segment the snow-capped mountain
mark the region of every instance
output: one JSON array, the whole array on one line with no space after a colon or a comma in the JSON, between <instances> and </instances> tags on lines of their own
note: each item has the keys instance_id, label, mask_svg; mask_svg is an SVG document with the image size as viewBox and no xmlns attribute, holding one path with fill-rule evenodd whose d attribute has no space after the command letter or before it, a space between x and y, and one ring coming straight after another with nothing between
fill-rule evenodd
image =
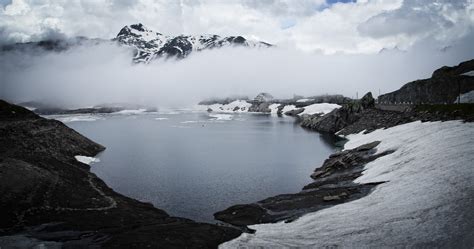
<instances>
[{"instance_id":1,"label":"snow-capped mountain","mask_svg":"<svg viewBox=\"0 0 474 249\"><path fill-rule=\"evenodd\" d=\"M193 36L189 35L169 36L150 30L140 23L127 26L121 29L117 36L114 40L118 41L120 44L136 47L136 52L133 60L136 62L143 62L147 63L153 59L159 57L173 57L184 58L194 51L199 51L228 46L241 46L257 48L266 48L272 46L271 44L259 41L248 40L241 36L235 36L221 37L217 35L203 35Z\"/></svg>"}]
</instances>

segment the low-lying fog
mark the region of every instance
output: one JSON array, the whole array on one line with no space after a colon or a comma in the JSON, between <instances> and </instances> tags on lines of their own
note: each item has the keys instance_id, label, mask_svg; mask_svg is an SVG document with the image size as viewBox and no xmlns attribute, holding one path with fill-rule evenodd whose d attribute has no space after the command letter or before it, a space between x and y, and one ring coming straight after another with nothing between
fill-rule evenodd
<instances>
[{"instance_id":1,"label":"low-lying fog","mask_svg":"<svg viewBox=\"0 0 474 249\"><path fill-rule=\"evenodd\" d=\"M62 52L46 52L41 54L10 52L0 53L0 98L15 102L38 100L50 102L71 107L81 107L104 103L122 102L171 107L183 107L192 105L203 99L211 97L223 97L231 95L247 95L251 97L262 91L269 92L276 97L291 97L295 94L306 96L337 93L352 97L371 91L378 96L379 88L382 93L396 90L405 83L417 79L430 77L432 71L444 65L454 65L464 60L474 58L474 52L470 44L472 37L444 49L428 41L420 42L407 51L392 50L370 55L327 55L276 48L259 50L242 48L218 49L196 53L183 60L158 60L150 64L131 64L132 54L130 49L108 44L78 47Z\"/></svg>"}]
</instances>

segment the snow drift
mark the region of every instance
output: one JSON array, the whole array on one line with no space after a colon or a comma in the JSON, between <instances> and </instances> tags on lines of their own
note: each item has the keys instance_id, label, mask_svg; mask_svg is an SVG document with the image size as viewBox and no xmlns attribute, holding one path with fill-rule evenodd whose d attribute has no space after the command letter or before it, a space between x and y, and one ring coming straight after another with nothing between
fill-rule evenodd
<instances>
[{"instance_id":1,"label":"snow drift","mask_svg":"<svg viewBox=\"0 0 474 249\"><path fill-rule=\"evenodd\" d=\"M245 234L234 240L221 245L221 248L254 247L274 248L301 247L335 247L372 248L406 246L414 247L471 248L474 244L474 214L471 210L474 206L474 154L471 147L474 142L474 124L458 121L422 123L418 121L386 129L380 129L368 134L357 134L348 136L349 142L345 145L345 149L350 149L372 141L381 141L377 151L396 150L393 154L387 155L367 164L363 175L355 181L362 183L387 181L380 185L370 194L363 198L306 215L290 223L263 224L251 226L257 233Z\"/></svg>"}]
</instances>

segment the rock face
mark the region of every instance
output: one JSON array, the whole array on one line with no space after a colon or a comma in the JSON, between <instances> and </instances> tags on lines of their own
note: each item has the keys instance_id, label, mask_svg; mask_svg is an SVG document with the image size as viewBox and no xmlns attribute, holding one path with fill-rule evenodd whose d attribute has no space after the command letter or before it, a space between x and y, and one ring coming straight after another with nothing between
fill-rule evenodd
<instances>
[{"instance_id":1,"label":"rock face","mask_svg":"<svg viewBox=\"0 0 474 249\"><path fill-rule=\"evenodd\" d=\"M269 107L271 103L267 102L252 102L252 104L247 111L252 112L268 113L272 112L271 111Z\"/></svg>"},{"instance_id":2,"label":"rock face","mask_svg":"<svg viewBox=\"0 0 474 249\"><path fill-rule=\"evenodd\" d=\"M261 48L266 48L272 45L264 42L248 40L241 36L237 36L221 37L217 35L205 35L193 36L189 35L171 36L167 36L149 29L140 23L123 27L114 40L118 41L121 44L134 47L136 51L134 58L134 62L149 62L155 58L162 57L168 57L185 58L194 51L198 51L229 46L239 46Z\"/></svg>"},{"instance_id":3,"label":"rock face","mask_svg":"<svg viewBox=\"0 0 474 249\"><path fill-rule=\"evenodd\" d=\"M272 103L271 101L274 99L272 95L268 93L262 92L264 93L260 93L252 100L254 101L250 101L252 105L250 106L248 111L251 112L257 112L266 113L270 113L271 111L269 107Z\"/></svg>"},{"instance_id":4,"label":"rock face","mask_svg":"<svg viewBox=\"0 0 474 249\"><path fill-rule=\"evenodd\" d=\"M414 81L406 84L398 90L390 93L384 94L378 97L378 102L386 104L413 103L411 104L450 104L455 102L460 94L463 94L474 90L474 77L468 73L474 72L474 60L470 60L453 67L443 67L434 71L432 78Z\"/></svg>"},{"instance_id":5,"label":"rock face","mask_svg":"<svg viewBox=\"0 0 474 249\"><path fill-rule=\"evenodd\" d=\"M115 192L102 181L89 171L89 166L74 159L75 155L94 156L105 148L86 138L58 121L44 119L26 109L0 100L0 196L0 245L16 246L27 243L33 243L37 246L45 241L57 243L65 247L86 248L95 248L99 246L107 248L215 248L218 244L236 237L242 232L236 229L196 222L186 219L169 216L165 211L156 208L149 204L130 199Z\"/></svg>"},{"instance_id":6,"label":"rock face","mask_svg":"<svg viewBox=\"0 0 474 249\"><path fill-rule=\"evenodd\" d=\"M336 109L329 113L323 116L315 115L307 116L302 119L301 124L303 127L311 129L322 132L335 133L347 126L357 121L361 118L363 111L374 107L375 102L373 98L371 93L369 92L360 100L344 105L342 108Z\"/></svg>"},{"instance_id":7,"label":"rock face","mask_svg":"<svg viewBox=\"0 0 474 249\"><path fill-rule=\"evenodd\" d=\"M304 214L363 197L371 191L379 182L364 184L357 184L352 181L361 175L365 164L379 157L392 153L394 151L386 151L376 154L376 147L380 142L375 142L363 145L351 150L344 151L331 155L320 168L317 168L311 176L315 181L305 186L301 192L294 194L287 194L275 196L252 204L236 205L214 214L216 219L238 226L244 226L261 223L266 223L277 222L283 220L290 222L296 218Z\"/></svg>"}]
</instances>

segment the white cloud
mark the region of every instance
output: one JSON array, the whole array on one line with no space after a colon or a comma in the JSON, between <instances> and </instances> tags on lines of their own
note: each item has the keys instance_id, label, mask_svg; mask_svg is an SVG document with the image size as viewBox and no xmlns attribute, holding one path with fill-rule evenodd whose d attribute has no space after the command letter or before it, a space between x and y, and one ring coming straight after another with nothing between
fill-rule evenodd
<instances>
[{"instance_id":1,"label":"white cloud","mask_svg":"<svg viewBox=\"0 0 474 249\"><path fill-rule=\"evenodd\" d=\"M10 3L0 5L0 42L23 41L43 38L53 30L57 33L63 33L67 36L82 36L108 38L113 38L123 26L140 22L161 33L174 35L184 33L196 34L201 33L212 33L222 35L241 35L252 38L256 38L285 47L295 47L303 50L330 53L342 52L349 53L373 53L385 48L408 48L418 41L430 36L444 45L462 38L472 32L474 20L474 0L449 1L441 0L427 2L420 0L360 0L355 3L341 3L330 5L323 0L126 0L14 0Z\"/></svg>"}]
</instances>

